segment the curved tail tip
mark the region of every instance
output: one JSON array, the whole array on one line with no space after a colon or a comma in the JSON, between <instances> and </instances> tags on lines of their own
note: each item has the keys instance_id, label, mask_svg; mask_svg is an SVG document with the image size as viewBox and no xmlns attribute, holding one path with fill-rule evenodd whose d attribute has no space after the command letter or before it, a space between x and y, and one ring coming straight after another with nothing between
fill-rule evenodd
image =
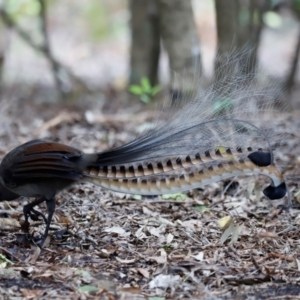
<instances>
[{"instance_id":1,"label":"curved tail tip","mask_svg":"<svg viewBox=\"0 0 300 300\"><path fill-rule=\"evenodd\" d=\"M271 152L256 151L249 154L248 157L254 164L260 167L263 167L268 166L272 164L272 157Z\"/></svg>"},{"instance_id":2,"label":"curved tail tip","mask_svg":"<svg viewBox=\"0 0 300 300\"><path fill-rule=\"evenodd\" d=\"M274 186L270 185L263 190L264 195L268 197L271 200L275 200L283 198L286 195L287 191L287 187L284 181L280 185L276 186Z\"/></svg>"}]
</instances>

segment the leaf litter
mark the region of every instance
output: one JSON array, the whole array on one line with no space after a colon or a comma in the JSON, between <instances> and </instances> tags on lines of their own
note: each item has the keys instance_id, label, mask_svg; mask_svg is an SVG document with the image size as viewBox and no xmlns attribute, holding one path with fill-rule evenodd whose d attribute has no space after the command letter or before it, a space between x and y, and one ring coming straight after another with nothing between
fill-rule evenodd
<instances>
[{"instance_id":1,"label":"leaf litter","mask_svg":"<svg viewBox=\"0 0 300 300\"><path fill-rule=\"evenodd\" d=\"M22 208L29 200L25 198L15 201L0 203L0 294L3 298L46 299L204 299L247 299L251 296L266 299L273 297L299 296L300 290L300 216L299 209L293 208L288 212L276 206L281 202L267 200L261 193L262 188L267 182L264 177L233 178L231 183L221 182L183 194L148 197L116 193L85 183L78 184L57 196L57 209L54 216L50 234L43 249L26 240L26 235L21 228L23 220ZM120 119L116 117L103 118L95 114L93 109L79 111L63 110L60 114L28 105L24 105L21 114L17 107L12 113L21 117L10 123L10 132L1 132L1 156L18 144L34 138L48 138L80 147L84 151L99 151L120 145L132 139L136 134L136 128L149 121L144 113L134 120L130 111L123 111ZM297 132L300 125L299 116L284 119L289 129L284 143L276 154L285 164L286 175L295 203L299 197L300 159L300 145ZM31 221L30 234L39 236L43 231L43 221ZM26 118L26 111L35 109L38 119ZM45 207L38 208L45 213ZM11 131L15 138L11 139Z\"/></svg>"}]
</instances>

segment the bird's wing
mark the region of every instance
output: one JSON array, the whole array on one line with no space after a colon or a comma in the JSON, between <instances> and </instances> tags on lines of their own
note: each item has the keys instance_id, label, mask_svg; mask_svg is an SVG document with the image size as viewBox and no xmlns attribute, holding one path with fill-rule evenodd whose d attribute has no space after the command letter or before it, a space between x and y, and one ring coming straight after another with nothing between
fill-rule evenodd
<instances>
[{"instance_id":1,"label":"bird's wing","mask_svg":"<svg viewBox=\"0 0 300 300\"><path fill-rule=\"evenodd\" d=\"M46 142L39 140L34 140L16 148L5 156L1 164L3 172L5 172L3 177L12 181L21 181L22 179L46 177L63 178L73 180L77 180L81 178L81 171L78 170L76 162L80 159L82 155L81 151L66 145L50 142Z\"/></svg>"}]
</instances>

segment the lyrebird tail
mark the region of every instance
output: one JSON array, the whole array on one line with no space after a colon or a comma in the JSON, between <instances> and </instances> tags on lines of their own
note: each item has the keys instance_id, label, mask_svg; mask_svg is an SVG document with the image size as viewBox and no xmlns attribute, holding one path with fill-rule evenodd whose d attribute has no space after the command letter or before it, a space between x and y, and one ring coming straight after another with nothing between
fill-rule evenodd
<instances>
[{"instance_id":1,"label":"lyrebird tail","mask_svg":"<svg viewBox=\"0 0 300 300\"><path fill-rule=\"evenodd\" d=\"M272 199L282 198L286 193L286 188L282 174L278 171L274 164L271 142L274 131L270 125L270 116L274 117L274 106L278 96L277 88L264 87L255 75L234 75L226 80L215 82L209 87L205 89L195 88L193 94L191 91L183 92L185 104L177 112L173 112L168 118L149 132L133 141L119 148L109 151L92 155L83 173L86 180L110 189L126 193L155 194L161 194L188 190L221 180L240 175L262 174L271 178L272 184L264 190L265 195ZM222 71L226 70L226 64Z\"/></svg>"}]
</instances>

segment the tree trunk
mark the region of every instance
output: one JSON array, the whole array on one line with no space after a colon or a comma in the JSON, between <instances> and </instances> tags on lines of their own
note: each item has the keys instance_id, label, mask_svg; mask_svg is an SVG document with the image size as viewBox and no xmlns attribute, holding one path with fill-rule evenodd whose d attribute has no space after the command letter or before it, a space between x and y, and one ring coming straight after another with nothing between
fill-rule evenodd
<instances>
[{"instance_id":1,"label":"tree trunk","mask_svg":"<svg viewBox=\"0 0 300 300\"><path fill-rule=\"evenodd\" d=\"M238 13L237 0L215 0L217 30L218 45L217 50L215 61L215 81L219 81L225 79L234 73L235 67L235 61L231 59L231 55L232 57L237 48L237 35L236 37L237 29L237 19ZM226 68L222 69L221 66L223 66L226 65Z\"/></svg>"},{"instance_id":2,"label":"tree trunk","mask_svg":"<svg viewBox=\"0 0 300 300\"><path fill-rule=\"evenodd\" d=\"M9 32L7 28L2 24L0 26L1 35L0 40L0 96L4 95L3 94L4 83L3 85L4 78L4 72L5 56L7 49L9 46Z\"/></svg>"},{"instance_id":3,"label":"tree trunk","mask_svg":"<svg viewBox=\"0 0 300 300\"><path fill-rule=\"evenodd\" d=\"M192 79L198 79L202 72L199 40L194 20L192 5L190 0L158 0L158 5L160 17L160 31L164 47L168 55L171 72L171 79L174 84L176 76L179 76L180 80L184 79L183 84L187 87L185 84Z\"/></svg>"},{"instance_id":4,"label":"tree trunk","mask_svg":"<svg viewBox=\"0 0 300 300\"><path fill-rule=\"evenodd\" d=\"M288 93L290 94L293 87L294 86L295 78L297 72L297 68L299 60L300 50L300 26L299 29L299 33L297 42L294 53L289 72L286 80L285 87Z\"/></svg>"},{"instance_id":5,"label":"tree trunk","mask_svg":"<svg viewBox=\"0 0 300 300\"><path fill-rule=\"evenodd\" d=\"M157 77L160 48L159 23L156 0L130 0L131 22L130 21L131 33L131 40L130 75L130 84L139 84L142 77L147 77L153 85L157 83Z\"/></svg>"},{"instance_id":6,"label":"tree trunk","mask_svg":"<svg viewBox=\"0 0 300 300\"><path fill-rule=\"evenodd\" d=\"M261 33L264 24L263 21L263 14L267 11L268 7L267 1L263 0L237 0L237 30L238 34L237 47L244 55L243 59L241 59L241 63L240 70L243 74L251 74L255 73L257 65L257 52L259 45Z\"/></svg>"}]
</instances>

